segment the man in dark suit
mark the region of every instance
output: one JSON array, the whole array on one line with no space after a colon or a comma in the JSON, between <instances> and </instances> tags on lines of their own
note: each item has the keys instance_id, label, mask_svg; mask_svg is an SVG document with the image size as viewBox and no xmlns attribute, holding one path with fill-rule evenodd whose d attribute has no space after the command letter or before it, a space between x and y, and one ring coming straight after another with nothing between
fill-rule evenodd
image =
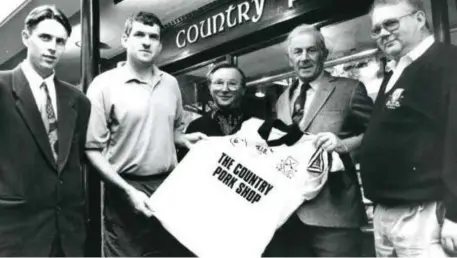
<instances>
[{"instance_id":1,"label":"man in dark suit","mask_svg":"<svg viewBox=\"0 0 457 258\"><path fill-rule=\"evenodd\" d=\"M372 108L372 101L367 95L364 85L360 82L352 79L333 77L324 70L324 62L327 57L328 53L323 36L316 28L308 25L300 25L291 32L287 39L287 51L290 64L293 68L298 79L281 95L277 103L277 116L287 124L296 123L302 131L312 133L317 135L315 144L329 152L335 151L339 153L345 165L345 172L331 174L321 193L313 200L303 203L289 220L277 233L268 249L272 251L271 255L282 256L359 256L361 252L361 234L360 227L366 223L366 216L355 169L351 154L359 148Z\"/></svg>"},{"instance_id":2,"label":"man in dark suit","mask_svg":"<svg viewBox=\"0 0 457 258\"><path fill-rule=\"evenodd\" d=\"M25 21L25 27L22 33L22 39L27 49L27 58L13 70L0 72L0 256L83 256L85 234L84 211L84 194L82 164L87 125L90 112L90 103L83 94L71 85L57 79L53 70L64 50L66 42L71 32L71 25L63 13L54 6L40 6L31 11Z\"/></svg>"},{"instance_id":3,"label":"man in dark suit","mask_svg":"<svg viewBox=\"0 0 457 258\"><path fill-rule=\"evenodd\" d=\"M443 257L457 254L457 117L455 113L457 109L457 47L436 42L429 28L422 0L375 0L370 14L372 22L371 36L386 55L394 61L393 71L385 78L377 97L372 117L364 138L361 154L361 175L366 196L375 203L373 223L377 256L404 256Z\"/></svg>"}]
</instances>

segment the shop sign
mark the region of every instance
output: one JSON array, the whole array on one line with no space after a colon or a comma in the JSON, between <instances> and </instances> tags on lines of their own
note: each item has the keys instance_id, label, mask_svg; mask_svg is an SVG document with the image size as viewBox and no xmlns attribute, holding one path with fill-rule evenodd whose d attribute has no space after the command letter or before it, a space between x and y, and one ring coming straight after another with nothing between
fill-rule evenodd
<instances>
[{"instance_id":1,"label":"shop sign","mask_svg":"<svg viewBox=\"0 0 457 258\"><path fill-rule=\"evenodd\" d=\"M229 41L265 28L283 21L288 20L307 12L329 5L333 0L236 0L217 7L196 18L168 29L164 33L162 41L163 45L163 51L157 63L164 64L179 60L188 56Z\"/></svg>"}]
</instances>

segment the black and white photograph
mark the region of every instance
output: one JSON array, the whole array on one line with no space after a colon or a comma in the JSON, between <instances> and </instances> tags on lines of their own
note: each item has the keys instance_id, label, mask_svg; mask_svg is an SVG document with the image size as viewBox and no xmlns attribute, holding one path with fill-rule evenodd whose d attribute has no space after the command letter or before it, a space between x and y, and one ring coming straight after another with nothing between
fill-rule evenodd
<instances>
[{"instance_id":1,"label":"black and white photograph","mask_svg":"<svg viewBox=\"0 0 457 258\"><path fill-rule=\"evenodd\" d=\"M0 0L0 257L311 257L457 257L457 0Z\"/></svg>"}]
</instances>

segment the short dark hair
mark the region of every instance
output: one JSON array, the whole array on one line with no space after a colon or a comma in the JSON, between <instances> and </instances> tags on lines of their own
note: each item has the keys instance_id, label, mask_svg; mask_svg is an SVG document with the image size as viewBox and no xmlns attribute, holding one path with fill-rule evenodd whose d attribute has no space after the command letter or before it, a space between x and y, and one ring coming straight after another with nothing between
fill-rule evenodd
<instances>
[{"instance_id":1,"label":"short dark hair","mask_svg":"<svg viewBox=\"0 0 457 258\"><path fill-rule=\"evenodd\" d=\"M242 87L245 87L246 85L246 77L244 73L240 68L233 64L225 62L224 62L217 64L209 70L206 77L208 81L209 85L211 82L211 78L214 73L219 70L224 68L228 68L237 70L240 73L241 77L241 83Z\"/></svg>"},{"instance_id":2,"label":"short dark hair","mask_svg":"<svg viewBox=\"0 0 457 258\"><path fill-rule=\"evenodd\" d=\"M396 4L404 3L411 7L415 12L420 11L426 13L424 5L423 0L374 0L373 4L371 6L369 14L371 15L376 7L380 6L389 5L398 5ZM427 19L425 24L426 28L426 29L431 30L431 28L428 19Z\"/></svg>"},{"instance_id":3,"label":"short dark hair","mask_svg":"<svg viewBox=\"0 0 457 258\"><path fill-rule=\"evenodd\" d=\"M129 35L132 29L132 25L134 21L139 22L146 25L151 26L157 25L160 29L160 33L162 32L163 28L163 26L160 20L154 13L148 12L140 11L131 16L126 20L124 28L124 33L125 35Z\"/></svg>"},{"instance_id":4,"label":"short dark hair","mask_svg":"<svg viewBox=\"0 0 457 258\"><path fill-rule=\"evenodd\" d=\"M69 37L71 34L72 28L70 23L68 19L63 12L54 5L42 5L33 9L28 15L25 20L25 29L30 32L34 30L37 25L44 20L51 19L55 20L61 24L65 29Z\"/></svg>"}]
</instances>

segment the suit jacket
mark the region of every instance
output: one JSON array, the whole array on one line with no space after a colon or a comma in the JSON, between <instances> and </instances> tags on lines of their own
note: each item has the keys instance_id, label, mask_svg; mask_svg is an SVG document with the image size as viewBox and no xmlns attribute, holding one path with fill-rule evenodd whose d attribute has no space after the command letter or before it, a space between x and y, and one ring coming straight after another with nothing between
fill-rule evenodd
<instances>
[{"instance_id":1,"label":"suit jacket","mask_svg":"<svg viewBox=\"0 0 457 258\"><path fill-rule=\"evenodd\" d=\"M304 118L304 125L301 130L312 133L331 132L339 136L352 154L359 148L373 105L372 101L368 95L364 86L361 82L347 78L333 77L325 72L322 79L322 83L315 92L315 96ZM366 223L366 216L356 172L350 153L340 155L344 163L346 171L330 174L328 181L318 196L314 199L301 205L297 212L297 214L303 223L314 226L356 228ZM290 90L295 85L291 85L279 98L277 104L277 117L287 124L292 124L290 101Z\"/></svg>"},{"instance_id":2,"label":"suit jacket","mask_svg":"<svg viewBox=\"0 0 457 258\"><path fill-rule=\"evenodd\" d=\"M54 160L48 138L41 116L29 85L21 68L17 66L14 70L0 72L0 239L0 256L49 256L53 241L58 234L62 244L63 250L67 256L83 256L83 251L85 236L85 226L84 213L85 209L84 186L84 178L81 164L84 156L84 146L88 121L90 113L90 103L84 95L74 87L55 78L57 103L59 146L58 161Z\"/></svg>"},{"instance_id":3,"label":"suit jacket","mask_svg":"<svg viewBox=\"0 0 457 258\"><path fill-rule=\"evenodd\" d=\"M208 136L223 136L225 135L220 127L219 123L214 119L212 117L211 112L207 112L200 117L192 121L189 125L186 130L186 133L200 132L205 134ZM241 120L239 125L238 126L235 130L235 132L239 130L241 128L241 124L245 121L252 117L252 115L247 114L243 114L242 120Z\"/></svg>"}]
</instances>

